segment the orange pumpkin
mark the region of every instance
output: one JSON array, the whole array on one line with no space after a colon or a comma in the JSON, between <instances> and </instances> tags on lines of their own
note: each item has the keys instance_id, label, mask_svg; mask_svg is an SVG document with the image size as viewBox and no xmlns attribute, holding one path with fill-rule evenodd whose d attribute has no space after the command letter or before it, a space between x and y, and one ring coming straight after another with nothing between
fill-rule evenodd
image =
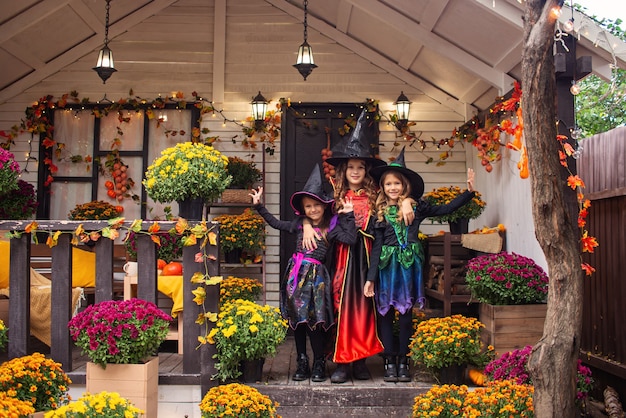
<instances>
[{"instance_id":1,"label":"orange pumpkin","mask_svg":"<svg viewBox=\"0 0 626 418\"><path fill-rule=\"evenodd\" d=\"M158 259L157 262L157 267L159 270L163 270L163 269L166 265L167 264L165 260L161 259Z\"/></svg>"},{"instance_id":2,"label":"orange pumpkin","mask_svg":"<svg viewBox=\"0 0 626 418\"><path fill-rule=\"evenodd\" d=\"M183 267L181 263L177 262L170 262L163 267L162 272L161 274L165 276L181 276L183 271Z\"/></svg>"}]
</instances>

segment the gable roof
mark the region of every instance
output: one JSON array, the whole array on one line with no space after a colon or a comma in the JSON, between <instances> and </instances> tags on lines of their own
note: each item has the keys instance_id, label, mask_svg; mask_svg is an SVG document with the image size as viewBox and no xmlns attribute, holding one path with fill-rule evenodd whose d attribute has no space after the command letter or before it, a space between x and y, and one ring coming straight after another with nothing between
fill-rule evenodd
<instances>
[{"instance_id":1,"label":"gable roof","mask_svg":"<svg viewBox=\"0 0 626 418\"><path fill-rule=\"evenodd\" d=\"M118 70L107 83L155 83L153 77L167 77L170 84L175 84L175 73L207 80L214 101L223 103L225 94L232 90L228 78L256 85L241 91L256 91L261 84L284 87L285 92L308 91L317 85L319 94L310 91L312 100L329 101L335 99L326 93L345 82L347 76L378 75L380 85L363 86L363 92L399 87L414 101L440 105L468 119L471 114L489 107L495 98L511 90L513 80L521 78L522 26L523 5L515 0L346 0L310 0L308 7L309 40L319 66L304 84L292 66L302 35L303 4L299 0L134 0L112 1L109 37ZM26 0L18 2L3 1L2 11L5 16L0 27L0 104L40 84L54 85L84 79L93 83L82 91L97 91L103 87L92 69L104 38L104 0ZM612 64L626 69L626 45L600 28L589 18L574 11L579 38L577 56L592 55L593 72L609 80ZM259 46L264 45L264 52L256 57L251 49ZM563 23L572 15L564 6ZM246 63L246 51L252 61ZM321 89L319 82L330 86Z\"/></svg>"}]
</instances>

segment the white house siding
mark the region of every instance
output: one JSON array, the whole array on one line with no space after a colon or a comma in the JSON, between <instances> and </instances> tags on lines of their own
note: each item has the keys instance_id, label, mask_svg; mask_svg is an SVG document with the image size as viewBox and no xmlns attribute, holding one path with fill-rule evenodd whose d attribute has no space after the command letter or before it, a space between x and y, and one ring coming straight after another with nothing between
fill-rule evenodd
<instances>
[{"instance_id":1,"label":"white house siding","mask_svg":"<svg viewBox=\"0 0 626 418\"><path fill-rule=\"evenodd\" d=\"M317 67L305 82L292 65L295 61L297 48L302 41L302 22L263 1L226 1L225 40L215 29L216 1L206 1L199 9L195 0L184 0L176 3L112 39L109 44L115 56L117 72L103 85L93 70L99 47L0 105L0 129L7 130L24 117L24 109L40 98L49 94L57 99L73 90L93 101L106 97L114 101L128 97L131 89L135 95L149 100L181 91L189 101L193 90L214 103L228 119L242 121L250 114L250 99L259 91L274 104L281 98L310 103L362 103L368 98L377 99L384 114L389 114L401 90L412 100L411 120L417 122L414 128L428 144L424 155L408 147L406 157L408 167L417 171L424 177L426 191L442 186L455 184L464 187L467 166L474 166L477 173L477 187L488 202L486 213L469 224L471 228L502 223L507 225L508 249L536 258L541 259L534 237L530 208L529 182L517 178L513 163L505 161L497 165L491 174L484 173L469 144L457 144L445 165L425 164L427 157L437 160L446 147L438 150L430 142L451 136L452 130L471 117L470 110L464 116L436 101L331 39L309 27L308 41L314 48ZM214 146L225 153L247 159L250 151L240 147L241 136L232 144L231 138L241 134L240 127L228 121L223 128L221 117L206 115L203 124L222 139ZM267 228L267 301L275 305L278 301L279 263L279 237L277 231ZM265 203L272 213L279 215L280 146L273 156L266 155L265 174ZM403 140L396 138L394 128L381 122L381 157L386 160L399 152L399 147L393 147L395 140L404 145ZM21 165L25 165L28 135L22 135L13 149ZM422 229L426 234L448 229L445 225L424 223ZM31 161L29 174L22 175L28 181L36 183L36 164ZM262 151L255 151L255 159L261 167ZM261 14L270 22L258 25ZM33 141L33 156L37 157L37 143ZM218 54L222 45L224 52L223 58Z\"/></svg>"}]
</instances>

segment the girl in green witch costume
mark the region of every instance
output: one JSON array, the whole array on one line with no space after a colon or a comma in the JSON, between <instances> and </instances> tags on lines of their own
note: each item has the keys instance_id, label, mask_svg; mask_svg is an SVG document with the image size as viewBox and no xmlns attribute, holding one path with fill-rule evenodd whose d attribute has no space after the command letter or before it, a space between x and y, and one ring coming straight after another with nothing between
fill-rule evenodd
<instances>
[{"instance_id":1,"label":"girl in green witch costume","mask_svg":"<svg viewBox=\"0 0 626 418\"><path fill-rule=\"evenodd\" d=\"M472 169L468 169L468 190L446 205L432 205L421 198L424 188L424 183L420 175L404 166L404 147L395 161L386 166L372 169L371 175L379 184L381 189L377 199L374 227L374 244L371 255L372 260L363 293L367 298L374 298L378 314L378 327L384 348L385 368L384 380L390 382L408 382L412 380L408 366L409 344L413 329L412 322L412 309L416 303L422 309L425 302L422 273L424 251L418 237L420 224L425 218L452 213L474 197L473 187L474 173ZM398 209L406 199L415 199L415 220L410 226L406 226ZM399 345L394 347L393 324L396 310L399 314Z\"/></svg>"}]
</instances>

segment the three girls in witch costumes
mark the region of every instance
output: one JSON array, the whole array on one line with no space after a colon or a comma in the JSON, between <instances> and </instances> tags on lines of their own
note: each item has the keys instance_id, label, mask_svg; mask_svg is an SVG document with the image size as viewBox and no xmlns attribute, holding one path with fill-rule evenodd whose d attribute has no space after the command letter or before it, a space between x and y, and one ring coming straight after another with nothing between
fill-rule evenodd
<instances>
[{"instance_id":1,"label":"three girls in witch costumes","mask_svg":"<svg viewBox=\"0 0 626 418\"><path fill-rule=\"evenodd\" d=\"M463 193L446 205L432 205L421 198L424 190L424 183L420 175L404 166L404 147L395 161L386 166L375 167L371 171L372 177L380 184L380 192L376 202L376 210L374 226L374 243L371 255L372 260L363 292L366 297L374 299L378 314L378 327L384 348L384 380L388 382L408 382L412 380L408 364L409 343L413 332L412 319L412 311L415 304L423 308L425 300L422 273L424 251L418 237L420 224L425 218L449 214L470 201L474 196L474 172L469 168L467 178L468 190ZM407 227L399 213L398 207L409 198L418 203L414 206L415 221ZM394 347L393 324L396 310L399 314L399 345Z\"/></svg>"},{"instance_id":2,"label":"three girls in witch costumes","mask_svg":"<svg viewBox=\"0 0 626 418\"><path fill-rule=\"evenodd\" d=\"M348 197L342 200L337 215L333 214L333 199L326 196L323 190L319 164L316 164L303 190L292 194L291 205L297 216L293 221L283 221L276 218L261 205L262 187L252 191L253 206L257 211L272 228L297 234L296 250L288 263L285 274L280 283L280 305L281 313L294 331L297 354L297 368L292 378L297 381L308 379L317 382L326 380L326 359L327 331L334 323L331 293L331 277L325 265L327 253L335 240L350 245L356 241L356 231L352 200ZM318 235L315 249L309 250L302 247L302 225L304 218L314 228ZM312 373L310 368L306 340L308 334L314 358Z\"/></svg>"},{"instance_id":3,"label":"three girls in witch costumes","mask_svg":"<svg viewBox=\"0 0 626 418\"><path fill-rule=\"evenodd\" d=\"M336 171L334 182L336 209L341 212L344 200L353 202L354 221L357 231L357 239L355 243L337 242L334 252L332 287L334 310L336 317L336 323L332 361L338 365L331 377L331 383L345 383L352 376L360 381L370 379L371 375L366 365L366 358L383 351L383 345L378 336L375 311L372 299L364 297L363 291L370 262L373 242L372 216L374 213L377 185L369 174L370 168L386 165L384 161L371 156L365 134L366 114L365 109L360 115L347 144L340 143L333 150L333 156L326 161L335 167ZM315 232L304 222L304 248L314 248L318 241ZM407 223L412 222L413 215L412 200L406 199L403 212L407 215Z\"/></svg>"}]
</instances>

